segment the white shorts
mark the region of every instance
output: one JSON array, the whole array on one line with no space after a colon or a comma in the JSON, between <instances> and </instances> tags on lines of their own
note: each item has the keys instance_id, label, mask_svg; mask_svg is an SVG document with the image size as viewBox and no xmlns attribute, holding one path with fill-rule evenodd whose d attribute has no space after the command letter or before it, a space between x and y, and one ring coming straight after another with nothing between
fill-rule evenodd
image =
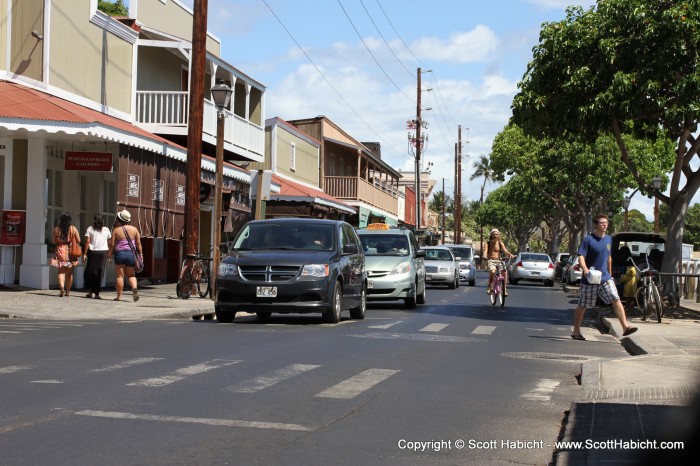
<instances>
[{"instance_id":1,"label":"white shorts","mask_svg":"<svg viewBox=\"0 0 700 466\"><path fill-rule=\"evenodd\" d=\"M579 307L588 308L594 307L598 296L606 305L620 299L617 290L615 283L613 279L610 279L602 284L593 285L581 283L580 288L580 293L578 305Z\"/></svg>"}]
</instances>

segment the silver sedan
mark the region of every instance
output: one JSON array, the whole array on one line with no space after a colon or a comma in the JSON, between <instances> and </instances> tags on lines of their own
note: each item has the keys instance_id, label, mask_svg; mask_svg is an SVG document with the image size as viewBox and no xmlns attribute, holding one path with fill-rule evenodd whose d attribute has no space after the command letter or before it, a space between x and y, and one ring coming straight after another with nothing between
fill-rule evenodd
<instances>
[{"instance_id":1,"label":"silver sedan","mask_svg":"<svg viewBox=\"0 0 700 466\"><path fill-rule=\"evenodd\" d=\"M510 277L511 283L516 284L521 280L536 281L541 281L547 286L554 286L554 266L550 258L547 254L520 252L513 262Z\"/></svg>"},{"instance_id":2,"label":"silver sedan","mask_svg":"<svg viewBox=\"0 0 700 466\"><path fill-rule=\"evenodd\" d=\"M433 247L430 246L421 248L427 252L424 259L425 269L425 280L426 284L441 284L446 285L451 289L459 287L459 267L454 255L448 247Z\"/></svg>"}]
</instances>

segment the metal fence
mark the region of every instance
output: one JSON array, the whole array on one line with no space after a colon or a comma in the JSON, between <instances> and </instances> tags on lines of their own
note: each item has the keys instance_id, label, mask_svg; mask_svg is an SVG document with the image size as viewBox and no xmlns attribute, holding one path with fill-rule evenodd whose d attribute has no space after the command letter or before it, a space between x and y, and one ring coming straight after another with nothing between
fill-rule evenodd
<instances>
[{"instance_id":1,"label":"metal fence","mask_svg":"<svg viewBox=\"0 0 700 466\"><path fill-rule=\"evenodd\" d=\"M692 300L700 304L700 261L696 260L686 260L681 265L681 269L679 273L659 273L663 280L669 278L675 282L680 295L679 299ZM679 304L683 304L682 300Z\"/></svg>"}]
</instances>

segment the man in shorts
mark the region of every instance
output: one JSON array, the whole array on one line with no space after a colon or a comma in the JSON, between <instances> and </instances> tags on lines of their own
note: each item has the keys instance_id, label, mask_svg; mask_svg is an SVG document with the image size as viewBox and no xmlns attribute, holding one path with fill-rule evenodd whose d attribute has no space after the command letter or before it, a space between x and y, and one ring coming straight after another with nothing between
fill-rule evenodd
<instances>
[{"instance_id":1,"label":"man in shorts","mask_svg":"<svg viewBox=\"0 0 700 466\"><path fill-rule=\"evenodd\" d=\"M611 255L612 239L606 232L609 222L607 215L600 214L595 217L594 222L595 231L584 238L578 250L578 261L582 271L579 301L575 311L574 326L571 337L576 340L586 340L581 333L580 328L586 309L594 306L599 296L605 304L612 304L613 311L619 320L623 330L623 336L627 336L639 330L630 325L627 320L624 308L619 297L615 283L612 277L612 262ZM589 284L591 267L603 273L599 284Z\"/></svg>"}]
</instances>

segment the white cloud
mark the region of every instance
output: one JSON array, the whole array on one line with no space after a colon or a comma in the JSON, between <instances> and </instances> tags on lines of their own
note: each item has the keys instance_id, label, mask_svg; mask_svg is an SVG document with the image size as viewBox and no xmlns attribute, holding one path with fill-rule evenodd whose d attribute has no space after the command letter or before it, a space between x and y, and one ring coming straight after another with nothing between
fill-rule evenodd
<instances>
[{"instance_id":1,"label":"white cloud","mask_svg":"<svg viewBox=\"0 0 700 466\"><path fill-rule=\"evenodd\" d=\"M411 48L417 56L425 60L444 61L452 63L460 63L479 62L489 60L499 47L499 41L494 31L483 25L477 25L472 31L452 33L447 40L437 37L423 37L413 42Z\"/></svg>"}]
</instances>

